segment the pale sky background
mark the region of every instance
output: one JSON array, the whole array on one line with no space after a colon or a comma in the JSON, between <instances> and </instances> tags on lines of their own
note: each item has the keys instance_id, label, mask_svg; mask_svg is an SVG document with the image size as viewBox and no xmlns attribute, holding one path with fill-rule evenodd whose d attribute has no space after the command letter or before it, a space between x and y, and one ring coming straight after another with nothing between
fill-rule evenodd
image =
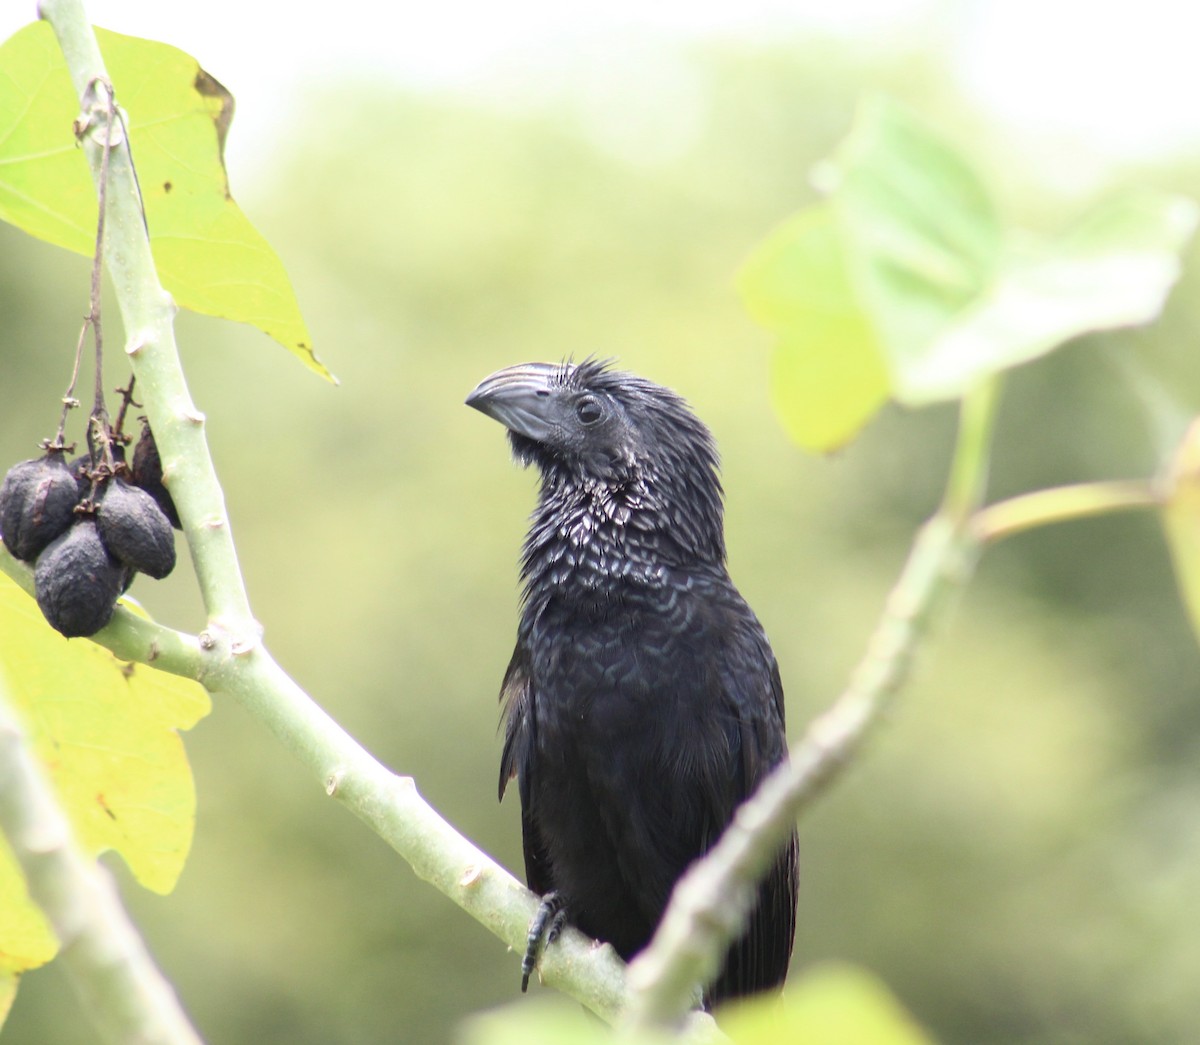
<instances>
[{"instance_id":1,"label":"pale sky background","mask_svg":"<svg viewBox=\"0 0 1200 1045\"><path fill-rule=\"evenodd\" d=\"M297 112L298 87L374 73L408 85L445 86L488 94L510 88L520 73L553 57L561 64L588 63L603 70L607 59L656 52L658 44L705 36L763 39L815 30L852 35L880 49L907 38L927 41L952 62L968 95L1007 125L1038 136L1063 137L1100 156L1122 158L1200 151L1200 5L1192 0L1140 0L1136 3L1075 0L606 0L602 3L573 3L568 0L423 0L419 3L367 0L310 6L210 0L198 5L169 0L93 0L85 5L95 23L126 33L163 40L187 50L236 95L238 109L227 156L232 174L265 166L273 136L302 129L304 116ZM0 0L0 40L35 17L36 6L27 0ZM663 68L664 105L680 87ZM649 94L655 93L657 69L650 65Z\"/></svg>"}]
</instances>

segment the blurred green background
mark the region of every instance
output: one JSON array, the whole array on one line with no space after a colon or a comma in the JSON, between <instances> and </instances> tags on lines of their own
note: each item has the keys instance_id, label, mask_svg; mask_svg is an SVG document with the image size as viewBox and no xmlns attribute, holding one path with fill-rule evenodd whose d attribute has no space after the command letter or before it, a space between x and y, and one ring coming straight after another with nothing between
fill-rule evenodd
<instances>
[{"instance_id":1,"label":"blurred green background","mask_svg":"<svg viewBox=\"0 0 1200 1045\"><path fill-rule=\"evenodd\" d=\"M694 45L671 56L676 83L686 83L687 134L679 137L669 95L657 123L640 123L642 79L598 110L569 80L533 101L350 86L299 100L303 133L281 135L274 167L234 193L287 263L321 354L343 383L329 388L259 333L184 314L177 327L189 383L208 426L253 603L275 656L341 723L481 846L520 872L516 801L496 806L498 690L516 626L516 560L535 480L511 466L500 427L463 407L463 397L487 372L521 360L606 355L683 393L713 429L723 450L731 572L769 630L783 670L792 736L836 696L861 651L918 523L933 510L947 466L954 411L885 411L850 448L821 459L791 447L768 409L768 340L740 311L731 279L752 245L812 195L806 174L844 133L863 89L889 89L935 122L982 165L1001 204L1027 227L1053 232L1092 200L1039 182L1046 156L1024 155L964 102L948 72L931 56L806 37L777 47ZM1155 518L1133 514L1030 533L989 551L872 748L802 824L803 880L794 970L829 956L865 963L941 1041L1046 1045L1193 1042L1200 1022L1200 667ZM144 894L113 860L128 905L204 1036L215 1044L446 1042L463 1016L517 997L518 961L332 802L240 707L222 698L187 739L200 797L194 853L171 897ZM1062 481L1149 474L1157 466L1153 440L1113 351L1135 357L1191 408L1199 401L1197 266L1193 263L1156 328L1080 341L1007 381L992 478L995 497ZM54 425L87 295L88 264L0 227L0 462L29 458ZM53 966L26 976L4 1036L15 1044L93 1041L61 973ZM184 568L164 584L139 580L133 591L164 622L195 632L204 623L193 580ZM1147 183L1200 196L1200 165L1179 162L1093 178ZM109 308L110 387L122 380L119 323Z\"/></svg>"}]
</instances>

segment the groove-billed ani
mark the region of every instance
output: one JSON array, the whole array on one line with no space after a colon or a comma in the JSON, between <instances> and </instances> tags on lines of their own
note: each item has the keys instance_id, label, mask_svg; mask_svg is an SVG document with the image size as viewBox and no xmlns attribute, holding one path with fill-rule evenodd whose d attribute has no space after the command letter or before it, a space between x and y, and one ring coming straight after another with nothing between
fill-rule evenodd
<instances>
[{"instance_id":1,"label":"groove-billed ani","mask_svg":"<svg viewBox=\"0 0 1200 1045\"><path fill-rule=\"evenodd\" d=\"M517 642L501 690L506 722L499 790L515 775L520 793L526 875L531 890L551 896L541 920L557 911L587 934L608 942L627 960L647 944L684 869L713 845L739 805L785 755L784 706L779 672L766 635L727 575L717 452L709 431L673 391L589 360L579 365L532 363L501 370L480 383L466 402L506 426L517 461L540 469L540 493L522 554L524 593ZM706 1003L779 985L786 974L794 932L796 897L795 837L764 880L746 932L731 948ZM533 934L525 968L528 977L538 940Z\"/></svg>"}]
</instances>

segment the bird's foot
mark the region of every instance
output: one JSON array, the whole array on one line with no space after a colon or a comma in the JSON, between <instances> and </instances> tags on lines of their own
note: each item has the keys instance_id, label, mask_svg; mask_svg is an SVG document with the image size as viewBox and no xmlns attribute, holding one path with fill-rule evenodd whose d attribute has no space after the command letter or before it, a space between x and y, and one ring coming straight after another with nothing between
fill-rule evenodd
<instances>
[{"instance_id":1,"label":"bird's foot","mask_svg":"<svg viewBox=\"0 0 1200 1045\"><path fill-rule=\"evenodd\" d=\"M536 966L543 934L547 946L553 943L559 935L566 920L567 910L565 898L557 891L551 891L544 895L529 927L526 950L522 962L522 978L521 989L523 993L527 991L529 980Z\"/></svg>"}]
</instances>

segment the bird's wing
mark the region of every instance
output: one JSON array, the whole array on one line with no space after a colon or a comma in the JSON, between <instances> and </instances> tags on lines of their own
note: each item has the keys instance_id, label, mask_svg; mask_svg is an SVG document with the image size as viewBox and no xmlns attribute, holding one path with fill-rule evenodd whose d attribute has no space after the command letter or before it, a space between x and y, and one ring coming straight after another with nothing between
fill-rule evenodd
<instances>
[{"instance_id":1,"label":"bird's wing","mask_svg":"<svg viewBox=\"0 0 1200 1045\"><path fill-rule=\"evenodd\" d=\"M535 705L528 663L528 650L518 641L501 686L501 699L505 721L505 739L502 752L498 792L502 800L509 780L517 778L522 817L522 833L527 885L536 893L543 895L554 888L545 847L536 825L532 782L535 771L536 731Z\"/></svg>"},{"instance_id":2,"label":"bird's wing","mask_svg":"<svg viewBox=\"0 0 1200 1045\"><path fill-rule=\"evenodd\" d=\"M727 644L721 662L721 679L737 722L737 746L740 757L741 791L738 802L745 801L786 754L783 717L783 691L778 666L757 621L749 621L736 640ZM794 937L797 896L797 841L794 833L760 886L756 903L745 934L731 946L722 974L707 993L710 1003L776 986L785 978Z\"/></svg>"}]
</instances>

